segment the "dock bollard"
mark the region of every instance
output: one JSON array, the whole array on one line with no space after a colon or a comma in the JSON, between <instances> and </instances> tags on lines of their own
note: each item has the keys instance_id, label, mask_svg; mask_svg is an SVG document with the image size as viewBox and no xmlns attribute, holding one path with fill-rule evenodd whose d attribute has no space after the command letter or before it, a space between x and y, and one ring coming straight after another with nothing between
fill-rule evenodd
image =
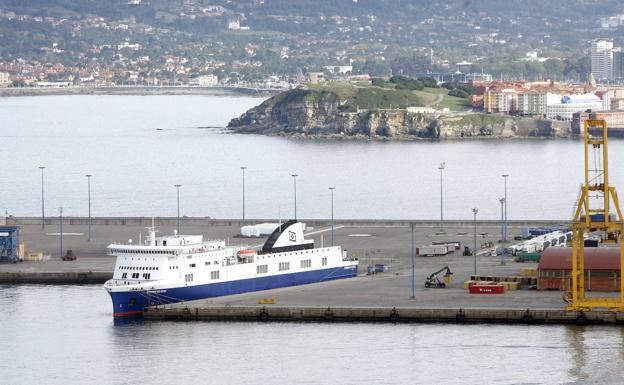
<instances>
[{"instance_id":1,"label":"dock bollard","mask_svg":"<svg viewBox=\"0 0 624 385\"><path fill-rule=\"evenodd\" d=\"M323 318L326 321L333 321L334 317L334 316L333 312L329 306L328 306L324 313Z\"/></svg>"},{"instance_id":2,"label":"dock bollard","mask_svg":"<svg viewBox=\"0 0 624 385\"><path fill-rule=\"evenodd\" d=\"M259 315L259 320L264 322L268 321L269 317L268 311L267 311L266 307L263 307L260 312Z\"/></svg>"},{"instance_id":3,"label":"dock bollard","mask_svg":"<svg viewBox=\"0 0 624 385\"><path fill-rule=\"evenodd\" d=\"M399 320L399 314L396 308L397 307L393 307L393 308L390 314L390 318L389 316L391 322L396 324Z\"/></svg>"},{"instance_id":4,"label":"dock bollard","mask_svg":"<svg viewBox=\"0 0 624 385\"><path fill-rule=\"evenodd\" d=\"M456 322L460 323L464 323L465 321L465 314L462 308L460 308L456 315Z\"/></svg>"}]
</instances>

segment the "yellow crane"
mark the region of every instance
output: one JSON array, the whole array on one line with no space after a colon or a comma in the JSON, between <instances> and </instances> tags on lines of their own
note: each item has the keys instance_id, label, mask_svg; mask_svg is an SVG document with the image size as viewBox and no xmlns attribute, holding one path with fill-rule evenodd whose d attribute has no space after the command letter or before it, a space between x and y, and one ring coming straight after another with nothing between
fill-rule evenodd
<instances>
[{"instance_id":1,"label":"yellow crane","mask_svg":"<svg viewBox=\"0 0 624 385\"><path fill-rule=\"evenodd\" d=\"M606 309L616 311L624 311L624 279L622 279L622 266L624 266L624 222L615 188L609 185L608 168L607 124L605 120L586 120L584 124L584 183L581 187L581 194L574 215L573 222L571 286L565 297L567 304L566 310L573 311L600 309ZM584 235L591 232L602 232L602 242L613 243L619 243L620 257L620 289L619 296L605 297L599 297L587 294L585 288L585 272ZM593 162L590 166L590 155L593 155Z\"/></svg>"}]
</instances>

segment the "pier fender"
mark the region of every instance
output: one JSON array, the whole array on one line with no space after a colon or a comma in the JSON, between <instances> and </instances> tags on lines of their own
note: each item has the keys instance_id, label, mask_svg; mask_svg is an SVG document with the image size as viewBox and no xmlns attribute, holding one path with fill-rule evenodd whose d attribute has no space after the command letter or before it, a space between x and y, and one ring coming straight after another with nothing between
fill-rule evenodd
<instances>
[{"instance_id":1,"label":"pier fender","mask_svg":"<svg viewBox=\"0 0 624 385\"><path fill-rule=\"evenodd\" d=\"M81 285L86 283L87 281L87 274L85 273L78 273L77 277L78 279L78 283L81 284Z\"/></svg>"},{"instance_id":2,"label":"pier fender","mask_svg":"<svg viewBox=\"0 0 624 385\"><path fill-rule=\"evenodd\" d=\"M576 319L576 323L582 325L584 325L588 323L588 319L583 310L581 310L577 315Z\"/></svg>"},{"instance_id":3,"label":"pier fender","mask_svg":"<svg viewBox=\"0 0 624 385\"><path fill-rule=\"evenodd\" d=\"M330 307L328 306L323 315L323 320L328 321L333 321L334 317L334 314Z\"/></svg>"},{"instance_id":4,"label":"pier fender","mask_svg":"<svg viewBox=\"0 0 624 385\"><path fill-rule=\"evenodd\" d=\"M534 320L529 308L527 308L524 313L522 317L522 322L526 323L528 324L533 322Z\"/></svg>"},{"instance_id":5,"label":"pier fender","mask_svg":"<svg viewBox=\"0 0 624 385\"><path fill-rule=\"evenodd\" d=\"M192 320L192 316L191 311L188 307L184 307L180 315L180 319L190 321L188 320Z\"/></svg>"},{"instance_id":6,"label":"pier fender","mask_svg":"<svg viewBox=\"0 0 624 385\"><path fill-rule=\"evenodd\" d=\"M397 307L393 307L389 317L390 321L395 324L399 321L399 314L396 308Z\"/></svg>"},{"instance_id":7,"label":"pier fender","mask_svg":"<svg viewBox=\"0 0 624 385\"><path fill-rule=\"evenodd\" d=\"M462 308L460 308L457 313L456 316L456 322L460 323L464 323L465 321L465 314Z\"/></svg>"},{"instance_id":8,"label":"pier fender","mask_svg":"<svg viewBox=\"0 0 624 385\"><path fill-rule=\"evenodd\" d=\"M269 317L269 314L266 308L267 307L263 307L260 312L258 316L259 320L264 322L268 321Z\"/></svg>"}]
</instances>

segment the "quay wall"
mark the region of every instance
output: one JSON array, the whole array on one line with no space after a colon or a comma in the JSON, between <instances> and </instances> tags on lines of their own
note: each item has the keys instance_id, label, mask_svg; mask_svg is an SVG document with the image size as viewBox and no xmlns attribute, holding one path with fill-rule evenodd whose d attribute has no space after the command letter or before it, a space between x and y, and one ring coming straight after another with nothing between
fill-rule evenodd
<instances>
[{"instance_id":1,"label":"quay wall","mask_svg":"<svg viewBox=\"0 0 624 385\"><path fill-rule=\"evenodd\" d=\"M607 311L568 312L562 309L513 309L491 308L434 308L430 309L398 307L391 308L385 307L309 307L223 306L189 307L175 306L162 308L156 307L148 308L144 314L144 318L149 320L214 321L313 322L369 322L402 323L431 322L466 323L506 323L529 324L624 324L624 313Z\"/></svg>"},{"instance_id":2,"label":"quay wall","mask_svg":"<svg viewBox=\"0 0 624 385\"><path fill-rule=\"evenodd\" d=\"M113 275L112 271L108 272L79 271L69 272L47 272L41 271L37 272L23 271L17 272L0 272L0 284L88 284L103 284L106 280L111 279Z\"/></svg>"}]
</instances>

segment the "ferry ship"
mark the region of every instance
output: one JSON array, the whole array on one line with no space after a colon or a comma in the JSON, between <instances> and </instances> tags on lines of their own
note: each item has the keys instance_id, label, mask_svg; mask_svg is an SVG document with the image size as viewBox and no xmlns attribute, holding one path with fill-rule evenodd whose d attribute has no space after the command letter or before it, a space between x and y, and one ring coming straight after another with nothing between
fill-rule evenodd
<instances>
[{"instance_id":1,"label":"ferry ship","mask_svg":"<svg viewBox=\"0 0 624 385\"><path fill-rule=\"evenodd\" d=\"M315 248L313 240L304 239L302 222L291 220L277 227L260 250L239 246L229 246L222 240L204 240L202 235L182 235L176 234L157 237L154 226L148 228L148 238L141 244L110 244L107 249L108 254L116 257L116 263L112 279L105 282L104 287L111 297L113 305L113 315L117 317L140 316L146 307L242 293L353 277L357 275L358 260L347 256L347 252L338 246Z\"/></svg>"}]
</instances>

